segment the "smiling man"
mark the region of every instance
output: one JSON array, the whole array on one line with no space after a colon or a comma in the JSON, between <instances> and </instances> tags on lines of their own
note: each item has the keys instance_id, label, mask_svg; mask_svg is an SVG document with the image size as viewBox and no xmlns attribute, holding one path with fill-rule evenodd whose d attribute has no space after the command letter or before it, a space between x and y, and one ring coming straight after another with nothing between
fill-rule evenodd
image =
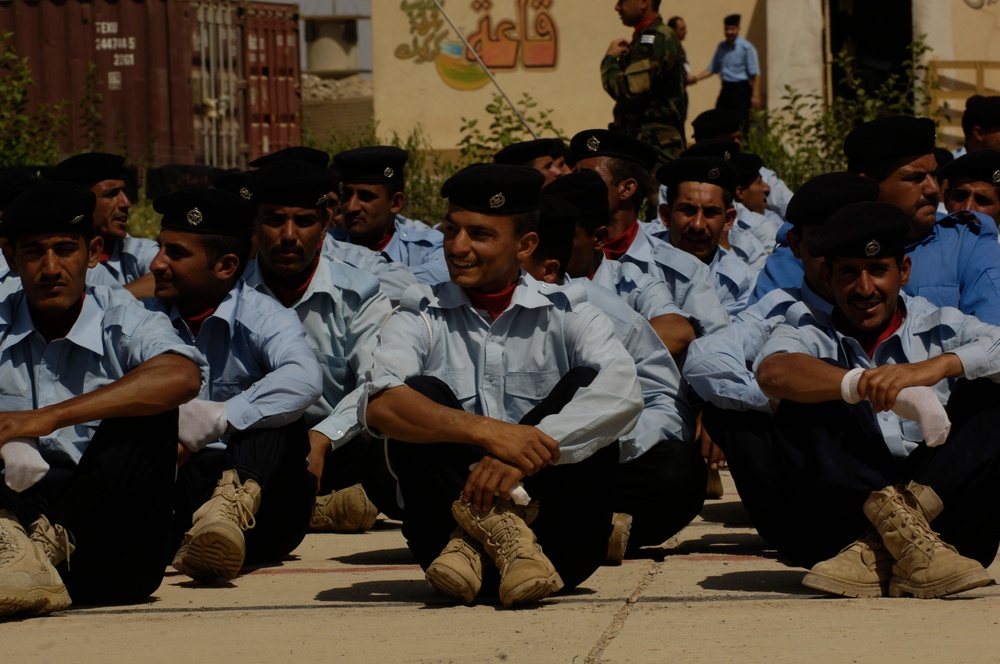
<instances>
[{"instance_id":1,"label":"smiling man","mask_svg":"<svg viewBox=\"0 0 1000 664\"><path fill-rule=\"evenodd\" d=\"M321 398L307 409L303 420L309 428L309 469L316 477L316 498L309 527L316 532L361 532L371 528L380 509L398 519L395 484L385 470L383 446L366 440L360 433L356 408L365 374L371 370L378 331L390 312L389 302L373 275L342 262L319 250L327 231L329 210L321 201L336 179L327 169L299 161L277 160L248 175L245 189L259 208L254 226L259 252L244 278L251 287L275 298L298 315L323 374Z\"/></svg>"},{"instance_id":2,"label":"smiling man","mask_svg":"<svg viewBox=\"0 0 1000 664\"><path fill-rule=\"evenodd\" d=\"M993 562L1000 539L1000 528L992 516L999 505L994 485L1000 472L995 427L1000 375L1000 329L957 311L900 293L910 276L910 258L905 253L905 238L911 226L908 215L883 202L853 204L832 215L810 241L810 252L824 257L823 274L836 305L829 325L822 324L805 308L789 313L764 347L756 368L761 389L771 398L780 401L775 418L774 451L784 459L786 472L808 478L795 497L812 505L811 518L772 523L802 541L815 564L803 582L810 588L850 597L913 596L923 598L943 596L990 583L984 566Z\"/></svg>"},{"instance_id":3,"label":"smiling man","mask_svg":"<svg viewBox=\"0 0 1000 664\"><path fill-rule=\"evenodd\" d=\"M273 299L249 287L241 278L249 258L256 207L234 194L219 189L182 190L155 200L154 209L163 215L159 238L160 250L152 264L156 297L146 306L165 312L182 338L206 356L211 379L198 397L181 406L179 420L179 469L175 505L175 542L181 540L172 565L198 581L208 583L236 578L245 560L268 562L280 560L302 541L310 516L316 479L306 470L308 439L301 415L320 396L320 370L297 317Z\"/></svg>"},{"instance_id":4,"label":"smiling man","mask_svg":"<svg viewBox=\"0 0 1000 664\"><path fill-rule=\"evenodd\" d=\"M385 326L358 414L372 435L389 439L389 456L405 503L403 534L431 584L445 594L469 604L485 584L494 586L499 572L499 596L505 607L535 602L562 588L573 588L587 578L606 558L612 513L611 492L601 491L618 459L618 437L632 429L643 406L634 363L614 336L612 324L590 304L579 287L555 288L541 284L520 270L521 262L535 250L542 174L527 168L492 164L469 166L445 182L441 195L449 200L444 246L451 280L435 287L412 286ZM516 484L522 483L528 495L516 498Z\"/></svg>"},{"instance_id":5,"label":"smiling man","mask_svg":"<svg viewBox=\"0 0 1000 664\"><path fill-rule=\"evenodd\" d=\"M0 488L0 616L15 613L39 614L65 608L73 601L85 604L118 604L144 601L161 583L164 571L163 558L169 539L174 472L176 467L177 406L195 396L201 383L204 358L180 340L164 316L146 311L133 297L118 288L86 284L87 267L96 265L103 246L93 229L94 193L72 184L44 182L26 191L6 208L0 224L4 255L23 286L0 302L0 450L4 480ZM126 524L130 535L127 547L115 533Z\"/></svg>"},{"instance_id":6,"label":"smiling man","mask_svg":"<svg viewBox=\"0 0 1000 664\"><path fill-rule=\"evenodd\" d=\"M131 237L126 230L131 202L125 190L124 171L125 160L121 156L98 152L92 152L73 156L57 164L46 176L51 181L63 181L72 182L87 188L94 192L97 198L94 214L94 231L103 239L104 245L99 262L112 278L140 299L151 296L153 291L153 279L150 273L150 263L157 250L155 243L148 239Z\"/></svg>"}]
</instances>

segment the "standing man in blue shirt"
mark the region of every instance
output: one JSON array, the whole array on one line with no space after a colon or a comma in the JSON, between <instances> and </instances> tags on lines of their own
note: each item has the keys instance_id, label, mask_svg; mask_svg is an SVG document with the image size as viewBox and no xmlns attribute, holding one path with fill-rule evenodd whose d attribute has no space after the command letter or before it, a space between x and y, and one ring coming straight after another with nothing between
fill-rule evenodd
<instances>
[{"instance_id":1,"label":"standing man in blue shirt","mask_svg":"<svg viewBox=\"0 0 1000 664\"><path fill-rule=\"evenodd\" d=\"M0 302L0 455L4 469L0 494L0 615L20 613L40 614L69 607L71 600L83 604L115 604L141 602L161 585L169 542L172 494L177 457L178 406L196 395L202 382L203 356L180 340L163 315L146 311L134 297L117 287L86 285L87 267L97 265L103 239L92 230L96 195L72 184L44 182L25 192L6 208L0 224L4 255L23 286ZM127 531L127 546L116 533Z\"/></svg>"},{"instance_id":2,"label":"standing man in blue shirt","mask_svg":"<svg viewBox=\"0 0 1000 664\"><path fill-rule=\"evenodd\" d=\"M725 40L719 43L709 67L695 78L702 80L719 73L722 82L722 86L716 105L716 109L727 109L739 113L742 120L742 127L746 129L751 108L758 111L762 106L760 91L760 68L756 48L748 41L739 35L741 19L740 14L733 14L725 17L724 22Z\"/></svg>"},{"instance_id":3,"label":"standing man in blue shirt","mask_svg":"<svg viewBox=\"0 0 1000 664\"><path fill-rule=\"evenodd\" d=\"M172 563L175 568L205 583L236 578L245 560L278 561L302 541L310 518L316 482L305 466L309 443L301 414L320 396L321 373L296 314L246 284L241 278L249 257L256 206L229 192L215 189L182 190L155 200L154 209L163 215L159 238L160 250L152 264L157 298L146 305L165 312L182 338L208 358L210 381L199 396L180 407L178 431L180 467L175 502L176 536L186 530Z\"/></svg>"}]
</instances>

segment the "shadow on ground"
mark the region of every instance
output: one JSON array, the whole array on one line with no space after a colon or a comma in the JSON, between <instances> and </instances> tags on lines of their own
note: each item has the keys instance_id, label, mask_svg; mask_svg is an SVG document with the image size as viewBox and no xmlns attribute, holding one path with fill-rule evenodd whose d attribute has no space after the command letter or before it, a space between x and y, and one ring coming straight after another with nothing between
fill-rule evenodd
<instances>
[{"instance_id":1,"label":"shadow on ground","mask_svg":"<svg viewBox=\"0 0 1000 664\"><path fill-rule=\"evenodd\" d=\"M359 552L330 558L329 560L339 562L348 565L369 565L373 566L396 565L413 565L416 561L408 548L402 547L400 548L375 550Z\"/></svg>"}]
</instances>

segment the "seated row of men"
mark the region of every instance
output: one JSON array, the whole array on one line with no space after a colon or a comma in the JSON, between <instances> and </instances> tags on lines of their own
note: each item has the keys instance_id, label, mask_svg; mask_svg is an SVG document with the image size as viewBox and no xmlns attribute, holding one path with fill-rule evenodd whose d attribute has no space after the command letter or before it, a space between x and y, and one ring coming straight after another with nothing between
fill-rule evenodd
<instances>
[{"instance_id":1,"label":"seated row of men","mask_svg":"<svg viewBox=\"0 0 1000 664\"><path fill-rule=\"evenodd\" d=\"M449 212L437 231L398 218L405 153L388 147L363 148L336 156L339 178L313 150L280 152L208 189L181 191L156 200L162 228L146 273L113 284L130 263L116 159L105 154L76 156L53 169L59 179L35 185L5 206L0 225L9 270L0 304L0 455L5 467L0 499L0 612L38 614L77 604L137 602L159 586L167 562L202 583L235 578L245 563L280 560L300 543L308 529L347 532L369 528L379 511L401 520L408 545L434 588L464 603L495 592L505 606L528 604L580 584L601 565L663 542L695 518L706 496L706 442L724 450L740 493L761 535L792 563L811 567L806 586L847 596L943 596L985 584L1000 538L990 486L998 467L990 426L1000 368L1000 330L990 316L1000 297L1000 246L992 218L974 214L936 216L932 123L898 116L860 125L844 145L853 172L824 174L803 186L787 204L787 245L748 223L779 283L752 303L727 311L713 267L731 281L750 265L726 238L737 217L734 195L753 198L751 183L714 142L656 172L665 192L658 225L638 222L639 205L653 190L651 148L602 129L580 132L571 142L576 171L547 181L537 169L499 163L465 168L442 185ZM348 240L332 238L330 196L339 194ZM111 524L137 530L127 546L107 535Z\"/></svg>"}]
</instances>

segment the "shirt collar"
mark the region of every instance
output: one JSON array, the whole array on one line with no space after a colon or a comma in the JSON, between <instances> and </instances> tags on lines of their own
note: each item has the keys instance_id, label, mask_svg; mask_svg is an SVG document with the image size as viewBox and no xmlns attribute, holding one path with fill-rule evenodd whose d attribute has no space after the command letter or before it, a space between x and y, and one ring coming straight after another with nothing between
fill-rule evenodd
<instances>
[{"instance_id":1,"label":"shirt collar","mask_svg":"<svg viewBox=\"0 0 1000 664\"><path fill-rule=\"evenodd\" d=\"M204 331L213 319L219 319L227 325L227 332L231 337L235 324L237 306L240 289L245 286L245 282L241 278L234 287L229 291L213 313L201 326ZM185 331L190 334L190 330L175 303L170 303L168 314L175 328Z\"/></svg>"},{"instance_id":2,"label":"shirt collar","mask_svg":"<svg viewBox=\"0 0 1000 664\"><path fill-rule=\"evenodd\" d=\"M515 291L508 311L512 308L518 306L525 308L539 308L552 305L552 301L539 291L539 282L522 270L519 277L518 286ZM441 309L453 309L465 306L472 306L463 289L452 282L445 282L437 292L436 297L431 298L428 303L429 307Z\"/></svg>"},{"instance_id":3,"label":"shirt collar","mask_svg":"<svg viewBox=\"0 0 1000 664\"><path fill-rule=\"evenodd\" d=\"M85 297L79 316L65 339L73 344L90 351L100 356L104 356L103 331L103 309L92 292L88 289L89 297ZM22 291L18 296L18 301L15 305L14 317L10 332L4 339L0 350L4 350L15 345L33 333L38 333L31 317L26 298Z\"/></svg>"}]
</instances>

